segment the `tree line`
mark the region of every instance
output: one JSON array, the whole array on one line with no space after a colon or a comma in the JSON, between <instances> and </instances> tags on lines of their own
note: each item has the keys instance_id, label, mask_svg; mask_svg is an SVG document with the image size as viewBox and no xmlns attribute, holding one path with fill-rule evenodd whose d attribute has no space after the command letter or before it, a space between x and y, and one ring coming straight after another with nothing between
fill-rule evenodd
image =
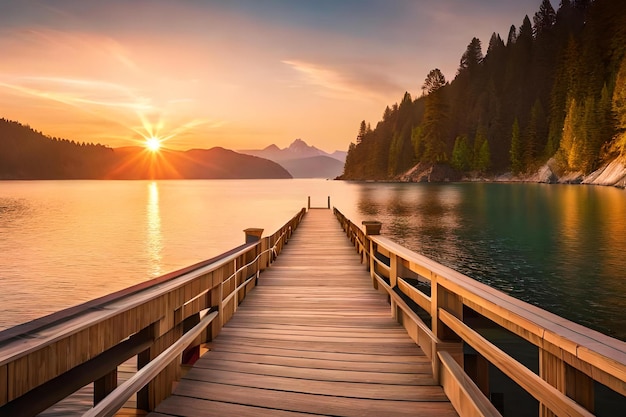
<instances>
[{"instance_id":1,"label":"tree line","mask_svg":"<svg viewBox=\"0 0 626 417\"><path fill-rule=\"evenodd\" d=\"M533 172L552 157L556 168L562 172L590 173L604 162L619 156L626 156L626 2L607 0L562 0L556 12L548 0L543 0L532 19L526 16L519 27L511 26L505 42L498 33L492 33L485 55L480 39L473 38L461 58L455 78L449 83L438 68L430 71L422 85L422 95L415 100L406 92L401 101L385 108L382 117L373 130L368 122L361 121L355 143L350 143L343 179L391 179L418 164L448 164L460 172L479 175L509 172L518 175Z\"/></svg>"},{"instance_id":2,"label":"tree line","mask_svg":"<svg viewBox=\"0 0 626 417\"><path fill-rule=\"evenodd\" d=\"M104 177L116 162L116 158L112 149L101 144L81 143L71 140L48 136L16 121L12 121L2 118L0 122L0 179L94 179Z\"/></svg>"}]
</instances>

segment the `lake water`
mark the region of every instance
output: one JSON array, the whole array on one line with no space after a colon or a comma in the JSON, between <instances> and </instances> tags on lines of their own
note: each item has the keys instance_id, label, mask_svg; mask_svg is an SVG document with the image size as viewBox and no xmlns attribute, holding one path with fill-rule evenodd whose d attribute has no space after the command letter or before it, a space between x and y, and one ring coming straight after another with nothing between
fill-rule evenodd
<instances>
[{"instance_id":1,"label":"lake water","mask_svg":"<svg viewBox=\"0 0 626 417\"><path fill-rule=\"evenodd\" d=\"M178 181L0 181L0 330L109 293L214 256L243 243L245 227L261 227L271 234L306 204L309 195L313 206L326 206L327 198L355 223L375 219L383 222L383 234L410 248L514 296L612 336L626 340L626 216L626 191L614 188L528 184L380 184L314 180ZM46 417L80 415L90 407L91 389L90 385L44 413ZM616 406L603 399L609 412L601 415L611 415ZM531 400L528 410L538 409Z\"/></svg>"},{"instance_id":2,"label":"lake water","mask_svg":"<svg viewBox=\"0 0 626 417\"><path fill-rule=\"evenodd\" d=\"M312 199L312 206L325 206L328 195L334 205L359 225L364 218L383 221L383 234L412 249L519 298L626 341L626 205L626 191L614 188L528 184L381 184L314 180L176 181L58 181L0 182L0 330L115 291L216 255L244 242L243 228L260 227L272 233Z\"/></svg>"}]
</instances>

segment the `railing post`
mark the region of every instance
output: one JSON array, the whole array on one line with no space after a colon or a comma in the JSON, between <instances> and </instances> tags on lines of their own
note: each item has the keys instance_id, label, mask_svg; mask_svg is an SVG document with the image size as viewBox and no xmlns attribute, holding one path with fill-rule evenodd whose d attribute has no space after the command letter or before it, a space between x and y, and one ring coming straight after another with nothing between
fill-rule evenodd
<instances>
[{"instance_id":1,"label":"railing post","mask_svg":"<svg viewBox=\"0 0 626 417\"><path fill-rule=\"evenodd\" d=\"M541 378L562 392L565 392L565 365L562 359L551 353L539 347L539 374ZM556 414L551 411L542 403L540 403L540 417L556 417Z\"/></svg>"},{"instance_id":2,"label":"railing post","mask_svg":"<svg viewBox=\"0 0 626 417\"><path fill-rule=\"evenodd\" d=\"M328 196L327 202L328 200L327 207L329 209L331 208L330 201L330 196Z\"/></svg>"},{"instance_id":3,"label":"railing post","mask_svg":"<svg viewBox=\"0 0 626 417\"><path fill-rule=\"evenodd\" d=\"M117 387L118 381L118 371L117 367L99 379L94 381L93 398L93 402L94 406L98 404L102 400Z\"/></svg>"},{"instance_id":4,"label":"railing post","mask_svg":"<svg viewBox=\"0 0 626 417\"><path fill-rule=\"evenodd\" d=\"M378 290L378 285L377 281L375 277L375 254L377 249L373 240L368 237L371 235L379 235L382 223L378 221L363 221L362 224L364 225L366 238L369 242L369 269L372 280L373 287Z\"/></svg>"},{"instance_id":5,"label":"railing post","mask_svg":"<svg viewBox=\"0 0 626 417\"><path fill-rule=\"evenodd\" d=\"M442 322L439 317L439 310L442 309L453 315L463 321L463 302L461 297L445 288L444 286L438 283L438 277L435 273L431 273L431 313L432 331L435 337L432 350L433 354L432 358L433 362L433 376L438 383L440 379L440 362L438 358L437 351L441 350L449 353L462 368L464 366L463 347L463 340L457 335Z\"/></svg>"},{"instance_id":6,"label":"railing post","mask_svg":"<svg viewBox=\"0 0 626 417\"><path fill-rule=\"evenodd\" d=\"M260 228L249 228L244 230L245 236L245 243L253 243L258 242L261 238L264 229Z\"/></svg>"},{"instance_id":7,"label":"railing post","mask_svg":"<svg viewBox=\"0 0 626 417\"><path fill-rule=\"evenodd\" d=\"M591 412L594 412L594 383L592 379L582 372L572 367L565 362L563 358L552 353L542 348L539 348L539 370L541 378ZM542 403L540 403L540 417L555 417L558 416Z\"/></svg>"},{"instance_id":8,"label":"railing post","mask_svg":"<svg viewBox=\"0 0 626 417\"><path fill-rule=\"evenodd\" d=\"M312 197L308 196L308 200L307 209L310 210L311 206L311 198Z\"/></svg>"},{"instance_id":9,"label":"railing post","mask_svg":"<svg viewBox=\"0 0 626 417\"><path fill-rule=\"evenodd\" d=\"M390 286L392 290L397 286L398 270L398 261L396 253L390 253L390 270L389 274ZM397 304L393 297L390 297L391 311L391 315L396 321L398 318Z\"/></svg>"}]
</instances>

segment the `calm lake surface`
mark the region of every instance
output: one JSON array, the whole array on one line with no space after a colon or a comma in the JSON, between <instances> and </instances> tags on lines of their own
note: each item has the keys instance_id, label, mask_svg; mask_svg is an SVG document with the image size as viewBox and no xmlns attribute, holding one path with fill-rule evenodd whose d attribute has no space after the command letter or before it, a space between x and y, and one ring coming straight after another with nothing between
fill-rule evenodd
<instances>
[{"instance_id":1,"label":"calm lake surface","mask_svg":"<svg viewBox=\"0 0 626 417\"><path fill-rule=\"evenodd\" d=\"M307 195L312 197L312 206L325 206L327 195L336 207L358 224L366 218L383 221L383 234L416 251L519 298L607 334L626 340L626 191L614 188L528 184L383 184L312 180L251 180L237 181L176 180L172 181L0 181L0 330L115 291L216 255L244 242L243 228L261 227L271 234L307 203Z\"/></svg>"}]
</instances>

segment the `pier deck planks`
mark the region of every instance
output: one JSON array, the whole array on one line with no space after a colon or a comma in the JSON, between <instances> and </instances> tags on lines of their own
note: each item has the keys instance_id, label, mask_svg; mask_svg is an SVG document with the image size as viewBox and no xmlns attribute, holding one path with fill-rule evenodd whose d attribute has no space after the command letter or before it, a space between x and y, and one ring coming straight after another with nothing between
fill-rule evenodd
<instances>
[{"instance_id":1,"label":"pier deck planks","mask_svg":"<svg viewBox=\"0 0 626 417\"><path fill-rule=\"evenodd\" d=\"M151 416L283 416L288 417L318 415L347 416L457 416L442 389L434 383L429 360L407 335L405 330L390 317L390 308L384 296L373 289L369 275L330 210L310 210L276 262L261 275L258 286L250 293L218 336L210 345L211 350L201 357L176 387L174 394L160 404Z\"/></svg>"}]
</instances>

